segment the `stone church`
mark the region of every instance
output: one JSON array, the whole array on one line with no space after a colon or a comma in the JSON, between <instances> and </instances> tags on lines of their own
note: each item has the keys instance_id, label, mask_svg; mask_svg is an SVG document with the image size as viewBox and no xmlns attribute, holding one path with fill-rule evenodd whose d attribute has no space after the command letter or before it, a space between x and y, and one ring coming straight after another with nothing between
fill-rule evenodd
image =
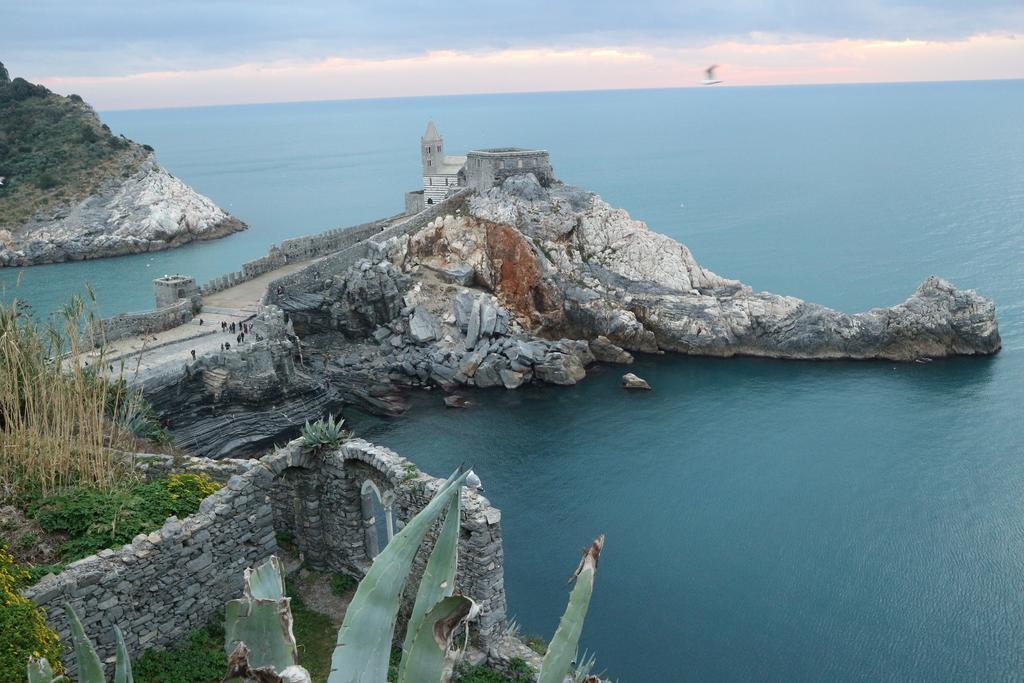
<instances>
[{"instance_id":1,"label":"stone church","mask_svg":"<svg viewBox=\"0 0 1024 683\"><path fill-rule=\"evenodd\" d=\"M420 145L423 183L423 189L406 194L406 213L414 213L438 202L462 188L470 187L479 191L486 190L510 176L523 173L533 173L541 184L546 186L555 180L547 150L508 147L473 150L466 155L445 155L444 142L433 121L429 121Z\"/></svg>"}]
</instances>

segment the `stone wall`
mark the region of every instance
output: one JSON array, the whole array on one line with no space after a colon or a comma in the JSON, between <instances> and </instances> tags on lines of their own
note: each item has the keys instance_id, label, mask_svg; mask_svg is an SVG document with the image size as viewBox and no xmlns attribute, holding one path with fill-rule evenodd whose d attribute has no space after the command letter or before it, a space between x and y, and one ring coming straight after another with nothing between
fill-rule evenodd
<instances>
[{"instance_id":1,"label":"stone wall","mask_svg":"<svg viewBox=\"0 0 1024 683\"><path fill-rule=\"evenodd\" d=\"M75 608L104 661L114 655L112 626L120 626L133 659L149 648L164 648L182 640L189 632L223 616L224 603L241 595L243 570L278 551L275 533L288 535L313 569L347 572L362 578L368 567L377 520L367 513L367 495L378 496L395 534L425 505L443 482L420 472L412 463L387 449L361 440L351 440L335 451L315 454L305 450L299 439L259 460L212 460L154 455L135 456L136 463L150 477L181 471L204 471L226 486L203 501L198 513L181 520L170 517L159 531L136 537L131 544L79 560L59 575L48 577L25 591L25 595L46 609L48 622L68 641L69 632L63 606L65 600ZM506 615L500 512L478 493L464 489L456 589L478 601L482 611L471 633L485 652L502 633ZM437 525L416 560L412 579L408 584L401 616L408 616ZM75 659L69 647L66 662L73 673Z\"/></svg>"},{"instance_id":2,"label":"stone wall","mask_svg":"<svg viewBox=\"0 0 1024 683\"><path fill-rule=\"evenodd\" d=\"M353 226L328 230L321 233L289 239L271 247L267 255L243 264L240 270L217 277L204 284L200 289L201 294L211 294L226 289L293 262L310 259L344 249L363 240L380 231L401 215Z\"/></svg>"},{"instance_id":3,"label":"stone wall","mask_svg":"<svg viewBox=\"0 0 1024 683\"><path fill-rule=\"evenodd\" d=\"M113 317L99 321L99 330L92 326L87 332L94 344L98 345L103 340L110 342L127 337L151 334L170 329L189 322L193 317L193 300L181 299L172 305L152 311L120 314Z\"/></svg>"},{"instance_id":4,"label":"stone wall","mask_svg":"<svg viewBox=\"0 0 1024 683\"><path fill-rule=\"evenodd\" d=\"M70 633L63 606L66 601L76 610L103 660L114 655L114 624L122 629L129 652L134 658L151 648L164 648L180 641L194 630L223 615L225 602L241 595L244 569L264 560L277 550L268 493L275 476L265 467L255 466L229 479L226 486L203 501L199 512L180 521L171 516L159 531L138 535L130 544L78 560L55 577L48 577L25 591L25 595L45 609L48 621L68 643ZM73 673L76 665L70 647L65 661Z\"/></svg>"},{"instance_id":5,"label":"stone wall","mask_svg":"<svg viewBox=\"0 0 1024 683\"><path fill-rule=\"evenodd\" d=\"M413 464L389 449L354 439L336 451L320 457L304 452L297 441L284 450L263 460L278 476L272 494L275 530L291 537L311 567L321 571L339 571L362 577L369 566L378 521L373 517L367 496L379 496L378 504L390 518L387 525L397 534L418 511L425 507L443 481L419 472ZM499 632L506 620L506 601L503 578L503 550L499 512L480 494L464 489L456 589L480 603L481 613L472 631L484 642ZM404 614L411 610L416 588L438 528L433 529L415 562L412 577L407 586ZM388 539L377 536L376 548L385 546Z\"/></svg>"},{"instance_id":6,"label":"stone wall","mask_svg":"<svg viewBox=\"0 0 1024 683\"><path fill-rule=\"evenodd\" d=\"M387 227L370 234L367 238L295 272L274 280L269 284L263 303L279 303L278 296L283 292L297 292L308 291L314 283L327 279L350 268L359 261L373 256L381 251L388 240L413 233L424 227L438 216L453 212L463 205L472 191L467 188L461 190L453 196L414 215L393 223Z\"/></svg>"},{"instance_id":7,"label":"stone wall","mask_svg":"<svg viewBox=\"0 0 1024 683\"><path fill-rule=\"evenodd\" d=\"M539 182L547 188L555 179L548 152L544 150L531 150L512 148L475 150L468 153L465 169L468 186L482 192L500 183L510 176L527 173L533 173Z\"/></svg>"}]
</instances>

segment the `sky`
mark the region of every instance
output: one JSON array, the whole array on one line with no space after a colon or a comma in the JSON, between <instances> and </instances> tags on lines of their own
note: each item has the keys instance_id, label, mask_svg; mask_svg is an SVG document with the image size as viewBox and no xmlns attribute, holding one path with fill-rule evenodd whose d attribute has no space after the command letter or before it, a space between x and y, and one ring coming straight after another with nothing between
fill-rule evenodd
<instances>
[{"instance_id":1,"label":"sky","mask_svg":"<svg viewBox=\"0 0 1024 683\"><path fill-rule=\"evenodd\" d=\"M100 110L314 100L480 93L698 86L706 66L717 63L722 86L1024 78L1024 0L721 0L713 3L678 0L431 0L422 2L317 0L276 3L247 0L0 0L0 59L11 73L65 94L78 93Z\"/></svg>"}]
</instances>

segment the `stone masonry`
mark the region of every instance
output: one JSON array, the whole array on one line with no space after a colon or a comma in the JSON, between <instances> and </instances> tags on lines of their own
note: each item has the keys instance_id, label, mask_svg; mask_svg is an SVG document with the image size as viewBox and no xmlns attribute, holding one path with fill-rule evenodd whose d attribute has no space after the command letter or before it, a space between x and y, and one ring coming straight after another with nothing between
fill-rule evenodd
<instances>
[{"instance_id":1,"label":"stone masonry","mask_svg":"<svg viewBox=\"0 0 1024 683\"><path fill-rule=\"evenodd\" d=\"M304 449L301 438L259 460L212 460L153 455L139 456L136 463L149 477L176 471L204 471L226 485L203 501L199 511L181 521L171 516L161 528L118 549L108 549L69 565L59 576L47 576L24 594L45 609L48 621L67 643L69 632L63 606L66 601L76 608L102 659L111 662L114 655L113 625L121 627L132 658L151 648L167 648L210 621L222 617L225 602L241 595L243 571L277 552L277 534L287 534L313 569L348 572L360 578L367 572L376 543L381 548L389 539L373 537L379 525L368 513L366 490L379 495L395 534L425 505L441 483L392 451L361 440L351 440L333 452L314 453ZM506 616L500 512L476 492L464 490L456 589L478 601L482 611L471 631L476 644L484 651L493 650L492 641L502 635ZM415 562L400 616L400 625L409 612L437 526ZM75 671L74 654L69 647L66 661L71 673Z\"/></svg>"}]
</instances>

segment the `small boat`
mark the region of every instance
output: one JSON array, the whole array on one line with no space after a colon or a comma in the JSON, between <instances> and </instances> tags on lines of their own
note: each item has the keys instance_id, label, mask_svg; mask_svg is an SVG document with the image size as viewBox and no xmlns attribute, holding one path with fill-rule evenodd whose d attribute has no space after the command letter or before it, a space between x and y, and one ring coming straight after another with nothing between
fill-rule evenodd
<instances>
[{"instance_id":1,"label":"small boat","mask_svg":"<svg viewBox=\"0 0 1024 683\"><path fill-rule=\"evenodd\" d=\"M715 74L714 72L718 65L712 65L705 70L705 78L702 82L703 85L712 85L717 84L723 82L715 78Z\"/></svg>"},{"instance_id":2,"label":"small boat","mask_svg":"<svg viewBox=\"0 0 1024 683\"><path fill-rule=\"evenodd\" d=\"M923 357L915 359L915 362L918 363L923 364L932 362L933 359L929 357Z\"/></svg>"}]
</instances>

